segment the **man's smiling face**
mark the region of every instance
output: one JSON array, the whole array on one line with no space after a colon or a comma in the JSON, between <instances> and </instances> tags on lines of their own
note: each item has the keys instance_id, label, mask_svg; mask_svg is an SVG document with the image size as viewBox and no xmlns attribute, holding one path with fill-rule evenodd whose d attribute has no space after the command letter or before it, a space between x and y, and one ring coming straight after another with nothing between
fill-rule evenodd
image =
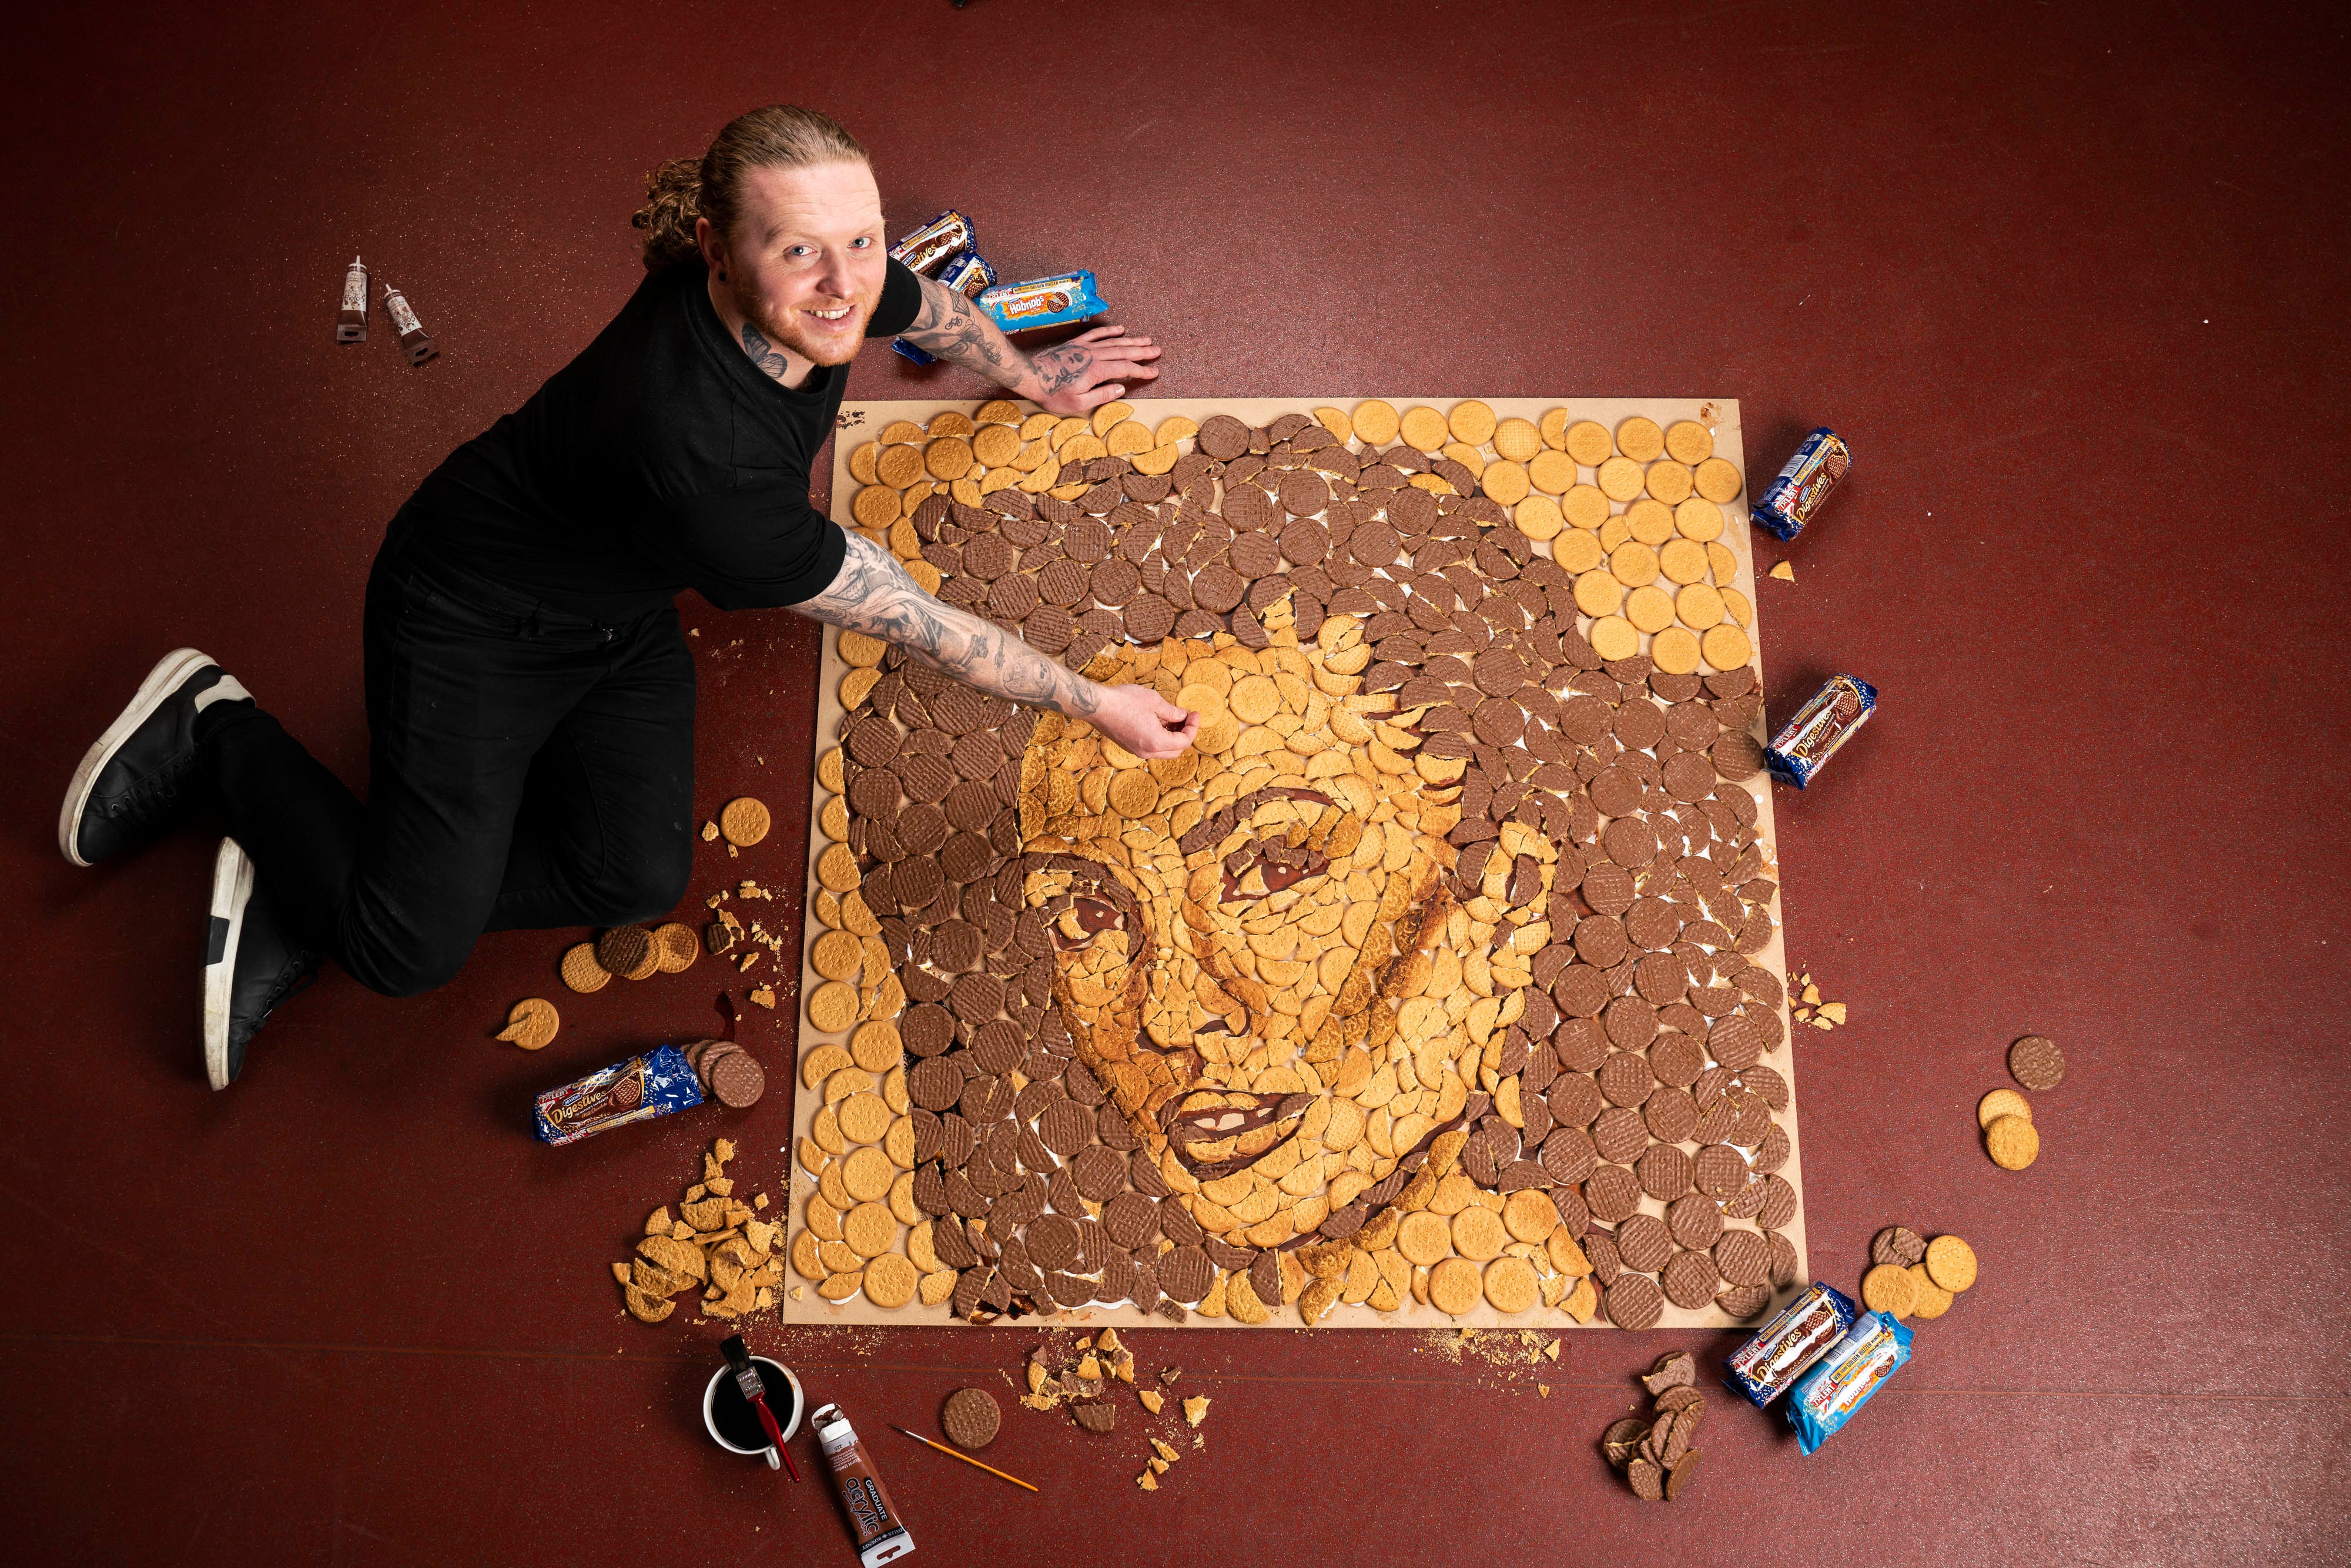
<instances>
[{"instance_id":1,"label":"man's smiling face","mask_svg":"<svg viewBox=\"0 0 2351 1568\"><path fill-rule=\"evenodd\" d=\"M1499 883L1463 907L1447 883L1457 763L1416 762L1373 729L1386 715L1346 709L1348 649L1214 650L1200 643L1130 651L1129 661L1182 661L1181 670L1132 672L1175 687L1204 713L1201 747L1170 763L1143 765L1089 733L1040 731L1025 760L1023 841L1032 856L1028 901L1053 916L1061 1004L1079 1050L1206 1228L1261 1247L1306 1232L1394 1172L1397 1162L1463 1114L1518 1010L1526 957L1543 944L1551 848L1529 834L1517 902Z\"/></svg>"},{"instance_id":2,"label":"man's smiling face","mask_svg":"<svg viewBox=\"0 0 2351 1568\"><path fill-rule=\"evenodd\" d=\"M705 228L705 257L711 259L715 286L729 292L737 309L770 343L817 367L843 363L855 356L880 297L886 271L886 246L877 187L869 166L861 162L837 162L801 167L751 169L744 178L734 234L718 237Z\"/></svg>"}]
</instances>

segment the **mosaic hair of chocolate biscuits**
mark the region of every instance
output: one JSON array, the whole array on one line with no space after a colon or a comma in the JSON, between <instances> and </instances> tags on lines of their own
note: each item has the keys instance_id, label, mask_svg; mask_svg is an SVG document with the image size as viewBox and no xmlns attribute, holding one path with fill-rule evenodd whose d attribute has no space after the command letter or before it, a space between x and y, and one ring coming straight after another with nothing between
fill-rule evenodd
<instances>
[{"instance_id":1,"label":"mosaic hair of chocolate biscuits","mask_svg":"<svg viewBox=\"0 0 2351 1568\"><path fill-rule=\"evenodd\" d=\"M1116 969L1139 993L1174 933L1145 921L1134 888L1066 837L1024 831L1024 761L1063 725L954 684L889 648L841 720L841 767L858 887L896 983L914 1125L898 1216L925 1231L925 1301L978 1319L1130 1300L1144 1310L1243 1314L1293 1304L1309 1322L1338 1300L1393 1309L1417 1292L1393 1260L1399 1215L1428 1208L1440 1178L1467 1180L1506 1215L1511 1193L1546 1191L1569 1240L1605 1215L1639 1245L1610 1248L1615 1275L1602 1309L1647 1325L1668 1270L1681 1306L1719 1277L1742 1307L1757 1272L1766 1227L1793 1218L1794 1191L1770 1172L1786 1158L1787 1078L1761 1061L1784 1046L1780 976L1740 977L1772 937L1776 873L1758 835L1747 744L1760 720L1752 669L1664 671L1646 655L1603 661L1572 575L1516 525L1530 496L1524 469L1485 444L1479 468L1396 443L1380 450L1299 413L1258 428L1226 418L1169 455L1106 432L1131 457L1094 453L1061 464L1050 489L940 490L886 531L941 573L941 593L1096 677L1155 684L1171 701L1214 649L1229 735L1204 725L1201 762L1113 772L1102 815L1185 825L1189 855L1234 841L1260 791L1184 815L1202 777L1232 767L1281 716L1372 698L1360 712L1406 768L1451 860L1425 891L1417 950L1400 936L1369 1009L1324 1020L1293 1061L1268 1062L1220 1113L1222 1143L1173 1143L1202 1082L1198 1035L1117 1056L1068 1011L1090 972L1071 957L1105 931L1127 942ZM1343 1163L1332 1129L1356 1059L1370 1064L1372 1118L1418 1083L1405 1037L1416 960L1448 977L1465 968L1437 930L1460 912L1495 933L1475 972L1499 1004L1453 1113L1389 1117L1375 1156ZM1301 831L1224 877L1225 903L1315 868ZM1280 1212L1252 1218L1211 1201L1255 1166L1281 1166ZM1578 1275L1512 1230L1558 1306ZM1532 469L1591 481L1545 436ZM1025 423L1019 458L1075 422ZM1031 822L1055 821L1034 767L1028 773Z\"/></svg>"}]
</instances>

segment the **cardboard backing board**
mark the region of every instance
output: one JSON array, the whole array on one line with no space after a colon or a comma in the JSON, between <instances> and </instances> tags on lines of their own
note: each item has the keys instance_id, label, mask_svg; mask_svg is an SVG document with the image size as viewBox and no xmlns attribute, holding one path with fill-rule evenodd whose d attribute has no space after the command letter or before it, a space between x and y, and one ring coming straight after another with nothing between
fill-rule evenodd
<instances>
[{"instance_id":1,"label":"cardboard backing board","mask_svg":"<svg viewBox=\"0 0 2351 1568\"><path fill-rule=\"evenodd\" d=\"M1666 427L1687 419L1711 424L1715 454L1739 466L1743 486L1723 507L1727 522L1719 539L1737 559L1735 585L1752 607L1757 599L1738 403L1729 399L1617 398L1485 398L1497 417L1540 421L1548 411L1565 409L1570 422L1592 420L1611 430L1637 414ZM1406 1297L1397 1312L1338 1304L1317 1325L1334 1328L1610 1328L1604 1310L1583 1326L1561 1308L1541 1307L1506 1316L1485 1301L1458 1318ZM860 485L848 469L852 454L897 420L925 425L940 412L976 413L976 401L884 401L844 403L835 443L831 515L846 528L856 528L850 507ZM838 1303L821 1299L814 1282L790 1274L781 1307L786 1322L976 1327L953 1317L946 1304L880 1309L861 1294ZM1797 1083L1788 998L1783 994L1779 1014L1789 1040L1768 1054L1767 1062L1788 1082L1789 1104L1772 1117L1787 1134L1791 1154L1777 1174L1797 1190L1797 1213L1781 1230L1797 1250L1793 1282L1776 1291L1766 1316L1793 1296L1807 1280ZM1326 406L1352 411L1363 397L1137 400L1131 417L1154 429L1173 415L1199 422L1223 413L1253 426ZM814 761L839 744L841 727L841 683L852 668L840 657L840 632L827 627L818 705ZM796 1073L789 1234L797 1239L816 1180L796 1156L824 1100ZM1074 1309L1054 1322L1155 1328L1175 1326L1158 1313L1097 1304ZM801 1057L825 1045L845 1043L848 1033L819 1031L806 1015L806 999L822 981L804 951L798 1006ZM1744 785L1756 803L1758 841L1777 856L1769 776L1760 773ZM1681 1309L1667 1302L1659 1328L1743 1326L1717 1308ZM807 895L816 895L816 859L830 843L817 820L833 793L820 783L812 789ZM1767 947L1751 957L1787 985L1783 901L1774 909L1780 922ZM1381 395L1399 412L1425 405L1445 412L1461 399ZM1190 1311L1182 1327L1237 1330L1249 1325ZM1301 1327L1296 1308L1277 1306L1264 1328ZM1758 671L1763 657L1759 610L1747 627ZM827 928L810 909L803 939L810 948ZM1042 1320L999 1318L995 1327L1035 1327ZM1658 1214L1664 1206L1644 1196L1640 1212ZM1538 541L1536 552L1550 555L1550 544Z\"/></svg>"}]
</instances>

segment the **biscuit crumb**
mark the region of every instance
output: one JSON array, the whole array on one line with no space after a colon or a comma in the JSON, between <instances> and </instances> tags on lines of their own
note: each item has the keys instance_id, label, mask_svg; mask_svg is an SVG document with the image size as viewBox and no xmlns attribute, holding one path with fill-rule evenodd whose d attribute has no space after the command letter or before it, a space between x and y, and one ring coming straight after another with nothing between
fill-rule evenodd
<instances>
[{"instance_id":1,"label":"biscuit crumb","mask_svg":"<svg viewBox=\"0 0 2351 1568\"><path fill-rule=\"evenodd\" d=\"M762 986L751 990L748 998L754 1005L771 1010L776 1007L776 994L772 987Z\"/></svg>"},{"instance_id":2,"label":"biscuit crumb","mask_svg":"<svg viewBox=\"0 0 2351 1568\"><path fill-rule=\"evenodd\" d=\"M1195 1396L1183 1401L1185 1418L1190 1426L1196 1427L1201 1424L1207 1413L1210 1402L1209 1397Z\"/></svg>"},{"instance_id":3,"label":"biscuit crumb","mask_svg":"<svg viewBox=\"0 0 2351 1568\"><path fill-rule=\"evenodd\" d=\"M1785 581L1793 582L1795 579L1792 565L1785 559L1775 565L1767 575L1773 579Z\"/></svg>"},{"instance_id":4,"label":"biscuit crumb","mask_svg":"<svg viewBox=\"0 0 2351 1568\"><path fill-rule=\"evenodd\" d=\"M1795 1022L1822 1030L1832 1030L1847 1023L1846 1003L1824 999L1822 990L1809 972L1800 972L1792 978L1789 988L1792 1018Z\"/></svg>"}]
</instances>

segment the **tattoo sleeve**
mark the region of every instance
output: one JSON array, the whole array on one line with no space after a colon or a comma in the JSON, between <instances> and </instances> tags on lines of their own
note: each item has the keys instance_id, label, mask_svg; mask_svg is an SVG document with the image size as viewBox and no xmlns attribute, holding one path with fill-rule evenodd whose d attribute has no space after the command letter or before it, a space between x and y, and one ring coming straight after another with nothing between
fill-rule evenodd
<instances>
[{"instance_id":1,"label":"tattoo sleeve","mask_svg":"<svg viewBox=\"0 0 2351 1568\"><path fill-rule=\"evenodd\" d=\"M914 324L903 334L908 340L935 355L973 371L1007 388L1015 388L1029 367L1029 361L968 298L931 279L918 277L924 301Z\"/></svg>"},{"instance_id":2,"label":"tattoo sleeve","mask_svg":"<svg viewBox=\"0 0 2351 1568\"><path fill-rule=\"evenodd\" d=\"M823 593L793 608L807 617L892 642L918 660L987 693L1028 704L1047 706L1071 717L1089 717L1101 707L1102 687L1034 650L1011 633L925 593L893 556L866 538L846 530L847 552L837 578Z\"/></svg>"}]
</instances>

